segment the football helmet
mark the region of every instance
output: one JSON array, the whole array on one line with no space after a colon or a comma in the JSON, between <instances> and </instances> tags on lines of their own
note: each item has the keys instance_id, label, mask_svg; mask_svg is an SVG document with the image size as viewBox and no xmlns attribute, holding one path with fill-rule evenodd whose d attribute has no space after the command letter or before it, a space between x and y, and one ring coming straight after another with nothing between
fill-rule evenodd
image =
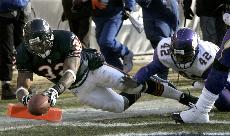
<instances>
[{"instance_id":1,"label":"football helmet","mask_svg":"<svg viewBox=\"0 0 230 136\"><path fill-rule=\"evenodd\" d=\"M175 32L171 38L171 57L174 63L177 67L181 69L185 69L191 67L198 53L198 46L197 48L198 42L198 37L196 33L192 30L188 28L182 28Z\"/></svg>"},{"instance_id":2,"label":"football helmet","mask_svg":"<svg viewBox=\"0 0 230 136\"><path fill-rule=\"evenodd\" d=\"M52 31L49 25L45 20L39 18L27 22L24 27L24 32L25 46L27 47L28 51L43 58L47 57L50 53L53 46L53 43L54 37L52 33Z\"/></svg>"}]
</instances>

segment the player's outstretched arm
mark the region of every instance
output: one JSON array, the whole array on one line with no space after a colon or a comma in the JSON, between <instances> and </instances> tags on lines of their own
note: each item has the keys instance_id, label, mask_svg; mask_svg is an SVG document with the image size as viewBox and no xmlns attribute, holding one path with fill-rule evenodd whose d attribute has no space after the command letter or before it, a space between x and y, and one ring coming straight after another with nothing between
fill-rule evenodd
<instances>
[{"instance_id":1,"label":"player's outstretched arm","mask_svg":"<svg viewBox=\"0 0 230 136\"><path fill-rule=\"evenodd\" d=\"M63 75L57 83L52 87L43 92L43 95L45 95L49 97L49 101L51 106L53 106L56 104L56 100L60 94L61 94L73 84L71 83L74 83L76 79L76 74L78 70L80 65L81 53L82 49L82 45L78 38L76 37L75 37L72 42L72 46L69 52L67 57L65 58L63 66Z\"/></svg>"},{"instance_id":2,"label":"player's outstretched arm","mask_svg":"<svg viewBox=\"0 0 230 136\"><path fill-rule=\"evenodd\" d=\"M68 57L64 62L63 69L64 73L62 77L61 78L58 83L57 83L52 87L43 92L43 95L45 95L49 97L50 106L54 106L56 104L56 100L60 94L61 94L73 84L71 83L74 83L76 79L76 74L80 65L80 57Z\"/></svg>"},{"instance_id":3,"label":"player's outstretched arm","mask_svg":"<svg viewBox=\"0 0 230 136\"><path fill-rule=\"evenodd\" d=\"M25 104L23 105L27 105L27 103L31 97L31 93L30 95L28 90L30 89L32 83L33 77L33 73L28 71L20 71L19 69L18 74L17 81L17 85L16 96L19 102Z\"/></svg>"}]
</instances>

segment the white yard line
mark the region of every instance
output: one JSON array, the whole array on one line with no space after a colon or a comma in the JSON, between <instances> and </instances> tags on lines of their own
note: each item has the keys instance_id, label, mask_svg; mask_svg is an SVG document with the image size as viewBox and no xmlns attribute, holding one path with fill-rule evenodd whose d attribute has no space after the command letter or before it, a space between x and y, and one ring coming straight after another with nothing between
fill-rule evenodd
<instances>
[{"instance_id":1,"label":"white yard line","mask_svg":"<svg viewBox=\"0 0 230 136\"><path fill-rule=\"evenodd\" d=\"M143 123L111 123L113 124L97 123L91 122L89 121L96 120L100 120L118 118L122 118L140 116L169 113L174 112L185 109L186 107L180 105L180 104L173 100L165 99L159 99L161 100L147 101L143 102L139 102L135 104L126 111L122 113L115 113L107 112L99 110L96 110L92 108L80 108L64 110L63 113L63 117L62 122L58 123L51 123L46 121L38 120L21 119L17 118L4 117L0 117L0 131L11 130L29 128L35 126L43 126L48 125L61 126L83 126L88 127L92 126L109 127L116 127L123 126L121 127L138 126L152 125L159 124L175 124L175 122L173 121L161 122L163 121L152 122L154 121ZM230 124L230 121L213 121L210 123L221 124Z\"/></svg>"},{"instance_id":2,"label":"white yard line","mask_svg":"<svg viewBox=\"0 0 230 136\"><path fill-rule=\"evenodd\" d=\"M82 122L78 121L80 122L65 122L57 124L52 124L50 125L59 126L75 126L92 127L106 127L104 128L111 127L123 127L140 126L152 125L167 124L176 124L175 121L161 121L153 122L137 123L113 123L107 124L109 123L102 123L86 122ZM230 121L211 121L210 124L223 124L227 125L230 124Z\"/></svg>"},{"instance_id":3,"label":"white yard line","mask_svg":"<svg viewBox=\"0 0 230 136\"><path fill-rule=\"evenodd\" d=\"M199 133L183 132L176 133L170 132L155 132L151 133L126 133L114 134L102 135L105 136L192 136L196 135L203 136L225 136L230 135L230 133L222 133L218 132L214 133Z\"/></svg>"},{"instance_id":4,"label":"white yard line","mask_svg":"<svg viewBox=\"0 0 230 136\"><path fill-rule=\"evenodd\" d=\"M36 126L43 126L47 125L54 126L73 126L78 127L76 126L83 127L103 127L107 128L112 127L124 127L141 126L151 125L168 124L175 124L175 122L173 121L160 121L154 122L136 123L109 123L111 124L103 123L85 122L79 121L75 122L71 122L53 123L49 123L41 121L33 121L29 123L27 122L28 124L14 126L10 126L2 128L1 126L0 131L12 130L17 129L21 129L28 128ZM230 123L230 121L212 121L209 123L214 124L225 124L229 125ZM220 134L219 132L218 134ZM31 123L33 124L30 124Z\"/></svg>"}]
</instances>

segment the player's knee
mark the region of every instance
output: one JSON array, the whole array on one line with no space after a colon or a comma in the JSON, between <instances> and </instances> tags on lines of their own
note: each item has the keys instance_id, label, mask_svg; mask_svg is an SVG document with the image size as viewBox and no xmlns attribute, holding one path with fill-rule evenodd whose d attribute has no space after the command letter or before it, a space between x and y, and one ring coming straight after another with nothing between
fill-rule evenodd
<instances>
[{"instance_id":1,"label":"player's knee","mask_svg":"<svg viewBox=\"0 0 230 136\"><path fill-rule=\"evenodd\" d=\"M114 112L117 113L122 113L120 112L124 111L124 103L123 101L119 101L103 102L97 102L87 99L80 99L80 103L85 104L92 107L96 109L100 109L104 111Z\"/></svg>"}]
</instances>

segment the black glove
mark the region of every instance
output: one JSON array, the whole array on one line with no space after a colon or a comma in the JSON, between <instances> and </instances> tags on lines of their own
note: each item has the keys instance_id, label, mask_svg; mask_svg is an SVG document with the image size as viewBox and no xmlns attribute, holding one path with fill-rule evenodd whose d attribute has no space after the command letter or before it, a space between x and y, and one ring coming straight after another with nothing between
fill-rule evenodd
<instances>
[{"instance_id":1,"label":"black glove","mask_svg":"<svg viewBox=\"0 0 230 136\"><path fill-rule=\"evenodd\" d=\"M187 19L193 20L192 19L194 15L194 14L191 8L192 0L183 0L183 3L184 17Z\"/></svg>"},{"instance_id":2,"label":"black glove","mask_svg":"<svg viewBox=\"0 0 230 136\"><path fill-rule=\"evenodd\" d=\"M123 9L122 16L122 20L127 20L129 18L128 11L124 10Z\"/></svg>"},{"instance_id":3,"label":"black glove","mask_svg":"<svg viewBox=\"0 0 230 136\"><path fill-rule=\"evenodd\" d=\"M51 107L55 106L57 100L56 100L58 97L58 91L57 90L53 88L49 88L47 91L43 92L43 96L44 95L49 97L49 102Z\"/></svg>"}]
</instances>

